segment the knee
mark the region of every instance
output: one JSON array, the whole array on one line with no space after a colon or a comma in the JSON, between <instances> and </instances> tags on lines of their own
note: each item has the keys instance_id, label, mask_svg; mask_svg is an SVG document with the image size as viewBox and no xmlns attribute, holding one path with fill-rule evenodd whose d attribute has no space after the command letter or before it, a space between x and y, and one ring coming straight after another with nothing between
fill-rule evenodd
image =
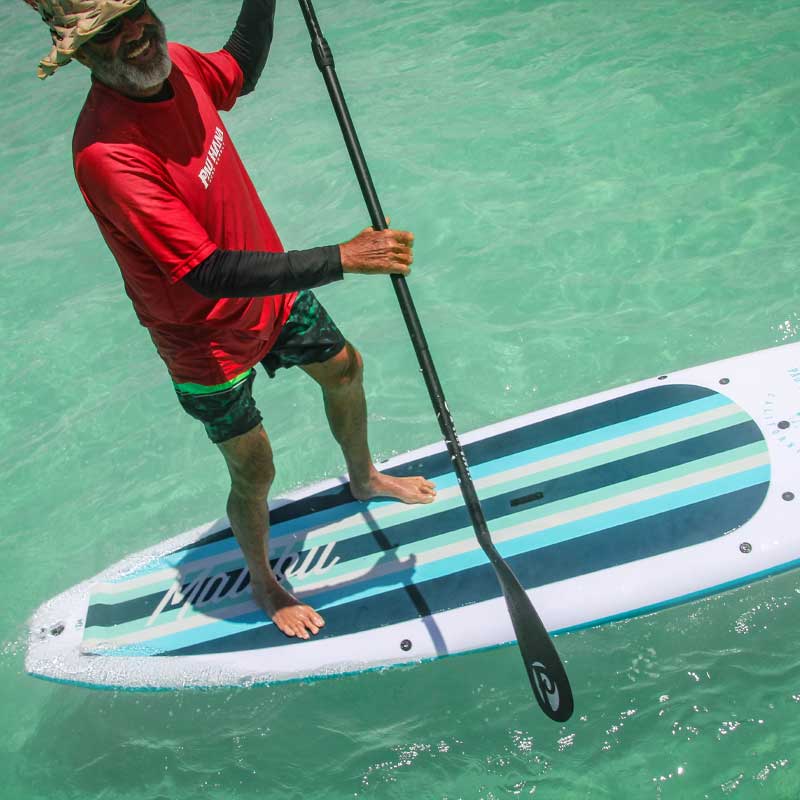
<instances>
[{"instance_id":1,"label":"knee","mask_svg":"<svg viewBox=\"0 0 800 800\"><path fill-rule=\"evenodd\" d=\"M258 429L246 435L236 442L226 445L224 450L229 470L233 495L265 499L276 475L270 444L262 430Z\"/></svg>"},{"instance_id":2,"label":"knee","mask_svg":"<svg viewBox=\"0 0 800 800\"><path fill-rule=\"evenodd\" d=\"M231 470L231 490L233 494L254 499L265 500L274 481L276 473L274 465L271 459L259 459L255 458L238 465L236 469Z\"/></svg>"},{"instance_id":3,"label":"knee","mask_svg":"<svg viewBox=\"0 0 800 800\"><path fill-rule=\"evenodd\" d=\"M334 374L334 379L328 388L339 389L347 388L362 381L363 371L363 360L361 355L357 349L348 342L337 357L337 369Z\"/></svg>"}]
</instances>

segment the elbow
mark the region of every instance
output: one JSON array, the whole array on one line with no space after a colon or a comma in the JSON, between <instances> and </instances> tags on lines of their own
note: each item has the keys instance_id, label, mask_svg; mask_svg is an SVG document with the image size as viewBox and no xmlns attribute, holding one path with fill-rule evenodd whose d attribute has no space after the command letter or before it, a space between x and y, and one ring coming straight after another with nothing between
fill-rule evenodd
<instances>
[{"instance_id":1,"label":"elbow","mask_svg":"<svg viewBox=\"0 0 800 800\"><path fill-rule=\"evenodd\" d=\"M242 68L244 79L239 95L241 97L251 93L255 90L265 66L266 62L266 52L258 63L248 65Z\"/></svg>"}]
</instances>

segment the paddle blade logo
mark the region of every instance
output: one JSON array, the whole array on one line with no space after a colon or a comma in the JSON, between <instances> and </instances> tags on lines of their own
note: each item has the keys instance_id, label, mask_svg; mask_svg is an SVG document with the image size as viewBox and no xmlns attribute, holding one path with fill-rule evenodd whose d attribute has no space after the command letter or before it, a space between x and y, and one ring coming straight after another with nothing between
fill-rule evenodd
<instances>
[{"instance_id":1,"label":"paddle blade logo","mask_svg":"<svg viewBox=\"0 0 800 800\"><path fill-rule=\"evenodd\" d=\"M550 677L544 665L541 662L537 661L531 663L531 674L533 687L540 705L544 709L549 708L554 715L558 712L560 705L560 697L557 685Z\"/></svg>"}]
</instances>

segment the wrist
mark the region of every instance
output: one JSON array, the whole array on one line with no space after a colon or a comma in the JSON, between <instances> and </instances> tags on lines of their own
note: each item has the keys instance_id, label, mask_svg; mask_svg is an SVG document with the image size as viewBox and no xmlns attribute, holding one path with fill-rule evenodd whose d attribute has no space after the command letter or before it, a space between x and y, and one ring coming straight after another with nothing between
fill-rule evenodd
<instances>
[{"instance_id":1,"label":"wrist","mask_svg":"<svg viewBox=\"0 0 800 800\"><path fill-rule=\"evenodd\" d=\"M341 269L342 273L349 273L351 270L350 254L347 248L347 243L338 244L339 265Z\"/></svg>"}]
</instances>

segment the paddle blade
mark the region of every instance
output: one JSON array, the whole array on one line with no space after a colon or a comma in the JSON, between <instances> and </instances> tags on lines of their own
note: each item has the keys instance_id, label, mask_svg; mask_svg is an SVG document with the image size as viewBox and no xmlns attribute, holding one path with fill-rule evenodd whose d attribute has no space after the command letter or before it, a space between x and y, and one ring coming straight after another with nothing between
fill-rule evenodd
<instances>
[{"instance_id":1,"label":"paddle blade","mask_svg":"<svg viewBox=\"0 0 800 800\"><path fill-rule=\"evenodd\" d=\"M507 563L501 559L493 564L503 591L522 657L536 700L544 713L554 721L565 722L571 717L574 709L573 695L566 672L553 643L531 601Z\"/></svg>"}]
</instances>

